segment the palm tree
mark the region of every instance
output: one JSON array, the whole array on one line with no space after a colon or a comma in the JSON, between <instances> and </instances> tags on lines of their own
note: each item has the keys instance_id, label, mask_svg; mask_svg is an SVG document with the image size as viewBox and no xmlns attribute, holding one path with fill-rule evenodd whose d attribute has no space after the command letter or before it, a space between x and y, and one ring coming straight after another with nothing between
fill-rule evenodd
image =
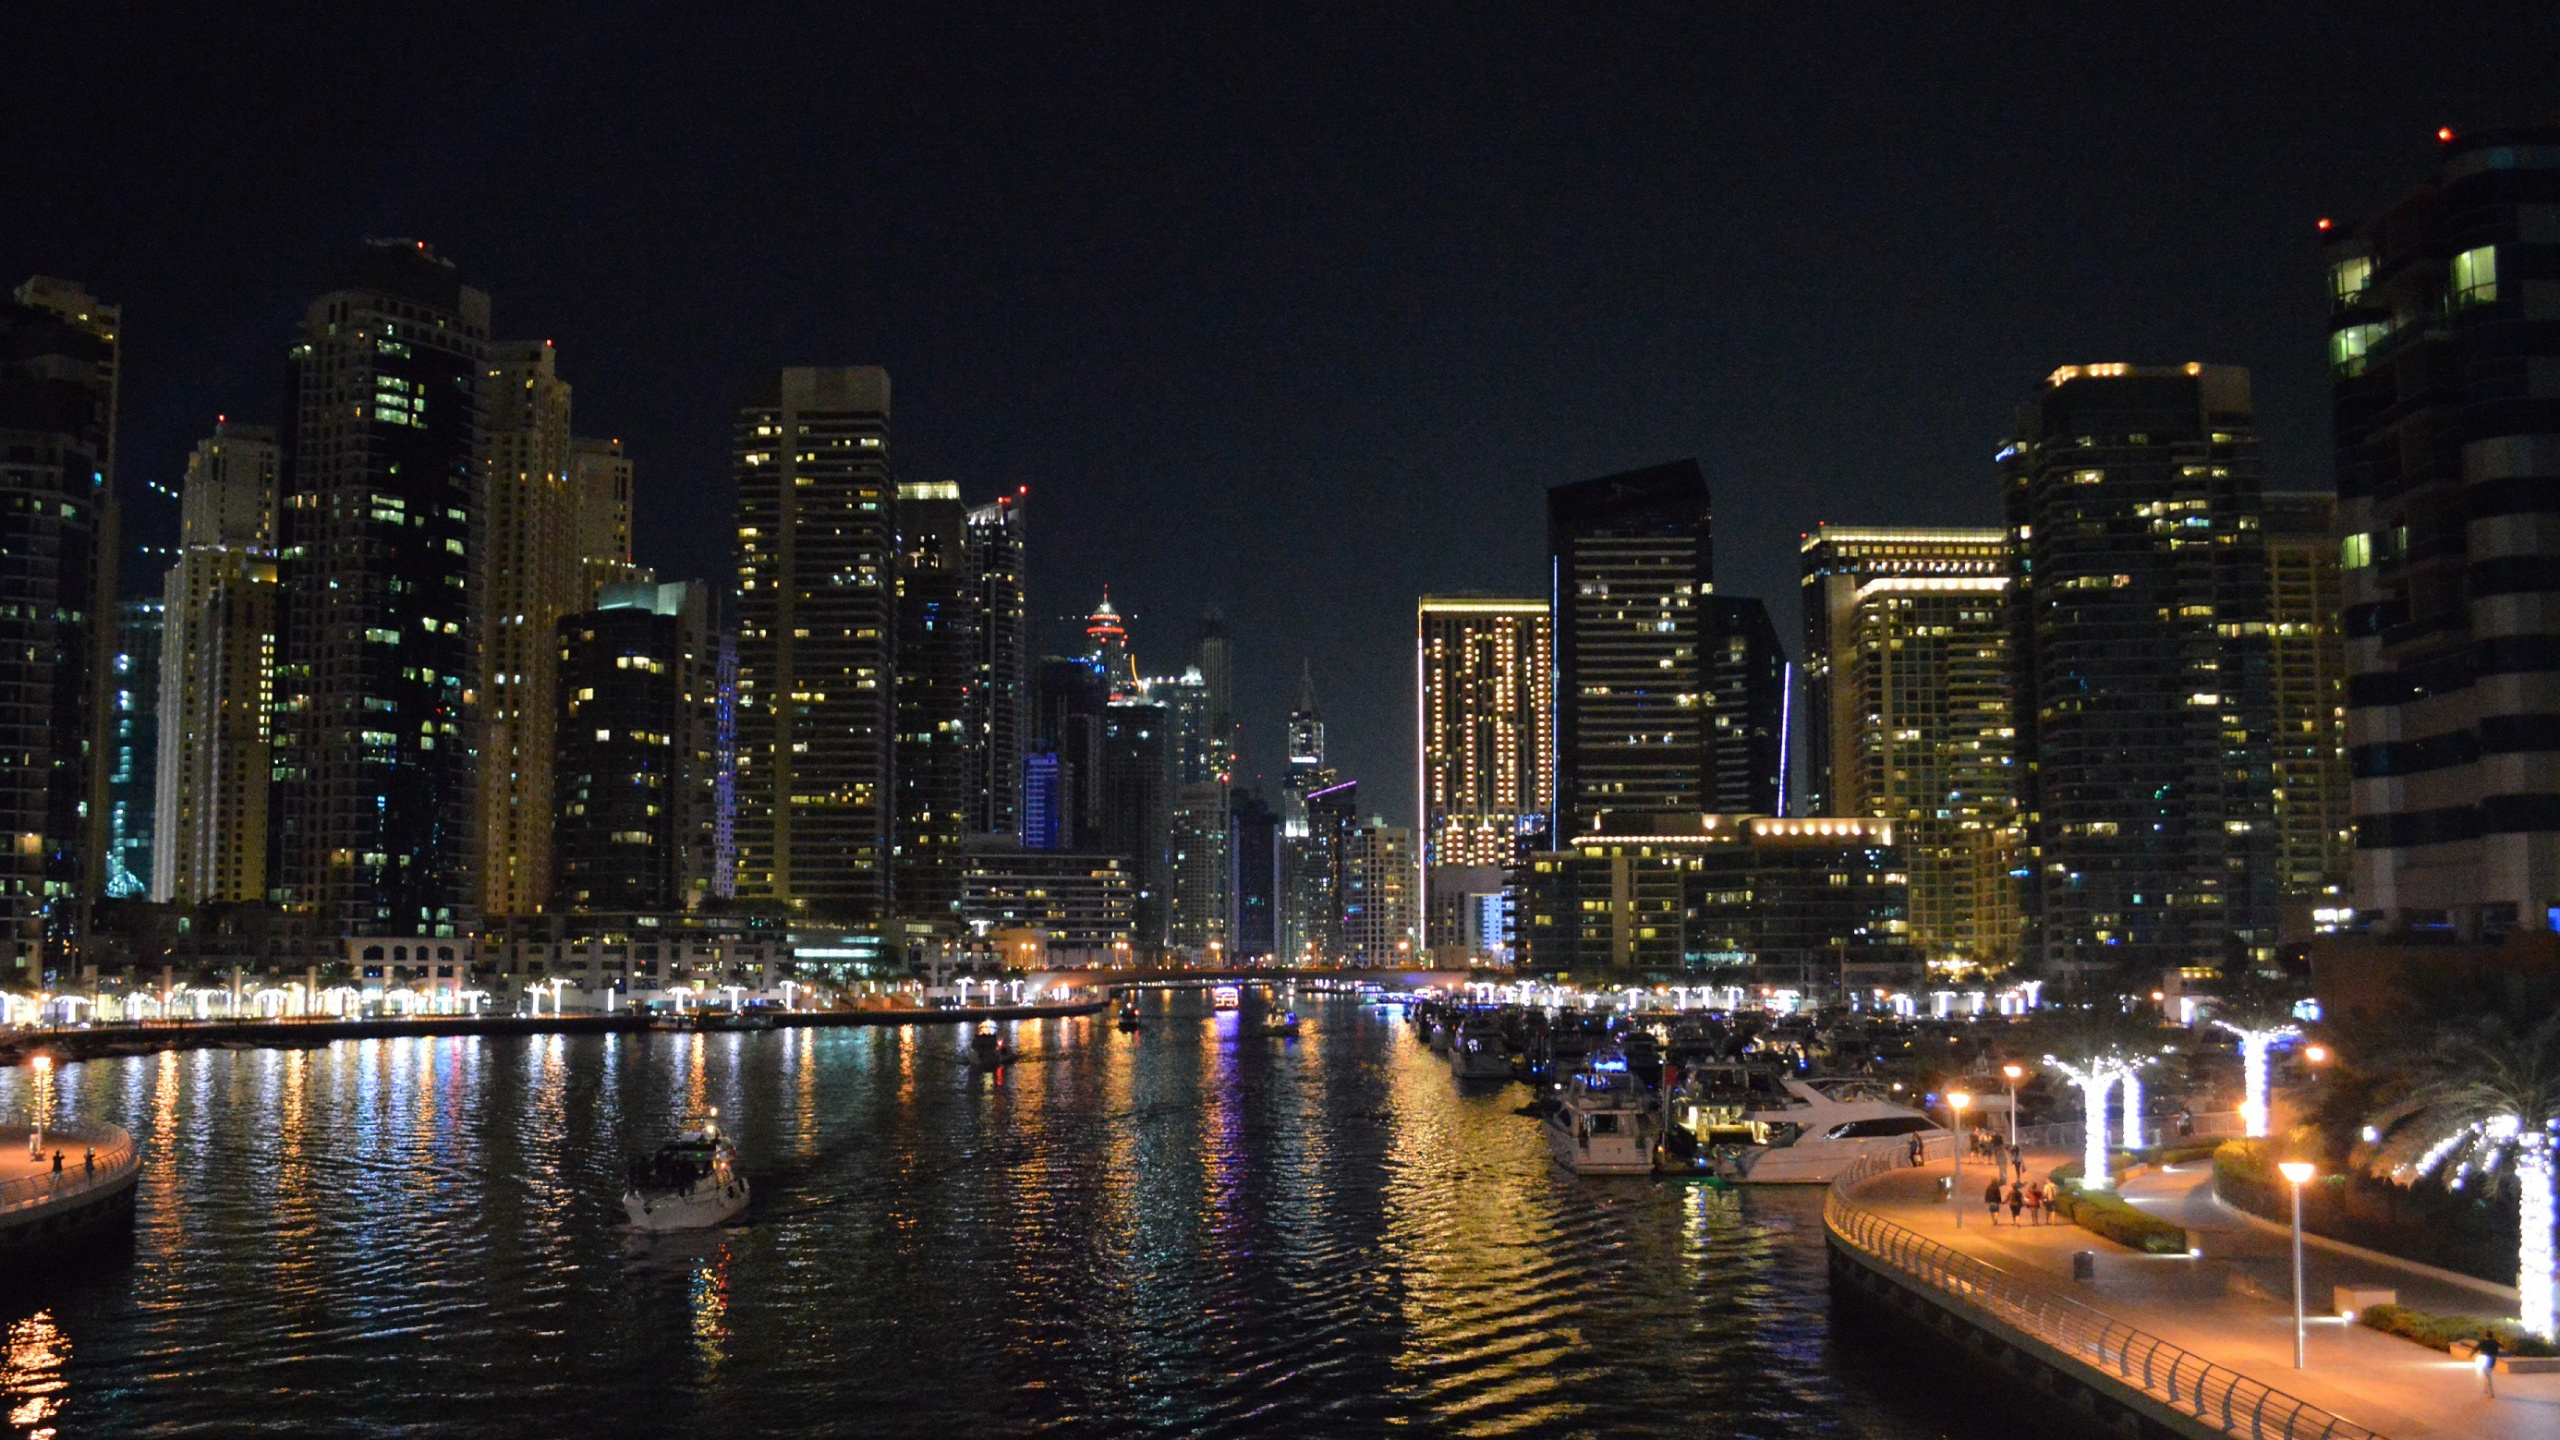
<instances>
[{"instance_id":1,"label":"palm tree","mask_svg":"<svg viewBox=\"0 0 2560 1440\"><path fill-rule=\"evenodd\" d=\"M2270 1132L2269 1058L2276 1045L2301 1037L2302 1031L2296 1020L2301 995L2298 989L2245 971L2228 973L2223 991L2214 1003L2212 1023L2238 1038L2244 1069L2244 1098L2241 1110L2246 1137L2263 1138Z\"/></svg>"},{"instance_id":2,"label":"palm tree","mask_svg":"<svg viewBox=\"0 0 2560 1440\"><path fill-rule=\"evenodd\" d=\"M2552 1014L2529 1030L2518 1031L2497 1015L2439 1033L2417 1060L2401 1098L2375 1115L2368 1136L2370 1167L2404 1185L2443 1171L2451 1188L2461 1188L2475 1177L2495 1187L2511 1176L2520 1188L2519 1290L2523 1327L2546 1340L2560 1336L2560 1314L2555 1314L2554 1261L2554 1135L2560 1128L2560 1014Z\"/></svg>"},{"instance_id":3,"label":"palm tree","mask_svg":"<svg viewBox=\"0 0 2560 1440\"><path fill-rule=\"evenodd\" d=\"M2120 999L2105 999L2089 1010L2073 1013L2053 1026L2050 1038L2055 1048L2045 1056L2046 1063L2080 1089L2084 1103L2084 1158L2081 1185L2088 1190L2110 1190L2107 1099L2119 1081L2136 1084L2140 1068L2155 1061L2160 1047L2157 1028L2128 1010Z\"/></svg>"}]
</instances>

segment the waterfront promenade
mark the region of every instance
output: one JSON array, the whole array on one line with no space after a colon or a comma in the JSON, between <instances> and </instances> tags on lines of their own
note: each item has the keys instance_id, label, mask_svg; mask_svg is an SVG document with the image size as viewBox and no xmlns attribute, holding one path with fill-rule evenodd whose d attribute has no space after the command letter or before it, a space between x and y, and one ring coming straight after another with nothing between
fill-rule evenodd
<instances>
[{"instance_id":1,"label":"waterfront promenade","mask_svg":"<svg viewBox=\"0 0 2560 1440\"><path fill-rule=\"evenodd\" d=\"M2308 1369L2293 1370L2290 1233L2225 1208L2213 1198L2209 1161L2140 1175L2123 1184L2125 1197L2148 1212L2186 1227L2202 1258L2143 1255L2064 1222L2022 1226L1990 1223L1981 1200L1990 1165L1968 1159L1956 1208L1935 1199L1946 1163L1885 1173L1856 1190L1855 1202L1890 1222L2052 1290L2214 1362L2397 1440L2466 1437L2560 1440L2560 1375L2498 1376L2499 1398L2485 1399L2474 1367L2409 1341L2343 1322L2329 1312L2333 1286L2362 1285L2395 1289L2401 1303L2437 1313L2513 1317L2514 1305L2490 1289L2455 1283L2417 1267L2305 1246ZM2074 1281L2071 1256L2084 1250L2097 1254L2095 1281ZM2039 1177L2078 1155L2030 1153L2029 1174Z\"/></svg>"}]
</instances>

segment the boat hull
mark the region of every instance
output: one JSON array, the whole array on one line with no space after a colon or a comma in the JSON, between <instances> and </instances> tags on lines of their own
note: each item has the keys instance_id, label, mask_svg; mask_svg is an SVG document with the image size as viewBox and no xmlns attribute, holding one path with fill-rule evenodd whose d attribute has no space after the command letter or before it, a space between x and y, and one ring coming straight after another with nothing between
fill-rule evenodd
<instances>
[{"instance_id":1,"label":"boat hull","mask_svg":"<svg viewBox=\"0 0 2560 1440\"><path fill-rule=\"evenodd\" d=\"M723 1186L706 1182L683 1192L626 1190L623 1201L630 1224L637 1229L656 1232L709 1228L731 1221L746 1209L750 1199L749 1182L739 1175Z\"/></svg>"},{"instance_id":2,"label":"boat hull","mask_svg":"<svg viewBox=\"0 0 2560 1440\"><path fill-rule=\"evenodd\" d=\"M1468 1050L1462 1047L1451 1051L1450 1062L1453 1075L1460 1080L1509 1080L1513 1078L1513 1070L1508 1053L1495 1049Z\"/></svg>"},{"instance_id":3,"label":"boat hull","mask_svg":"<svg viewBox=\"0 0 2560 1440\"><path fill-rule=\"evenodd\" d=\"M1791 1146L1749 1149L1736 1156L1726 1176L1735 1183L1770 1185L1826 1185L1871 1155L1907 1155L1909 1140L1901 1137L1880 1137L1855 1140L1806 1142Z\"/></svg>"},{"instance_id":4,"label":"boat hull","mask_svg":"<svg viewBox=\"0 0 2560 1440\"><path fill-rule=\"evenodd\" d=\"M1552 1154L1558 1164L1580 1176L1649 1175L1654 1170L1650 1136L1604 1135L1579 1142L1571 1132L1570 1110L1563 1110L1541 1122Z\"/></svg>"}]
</instances>

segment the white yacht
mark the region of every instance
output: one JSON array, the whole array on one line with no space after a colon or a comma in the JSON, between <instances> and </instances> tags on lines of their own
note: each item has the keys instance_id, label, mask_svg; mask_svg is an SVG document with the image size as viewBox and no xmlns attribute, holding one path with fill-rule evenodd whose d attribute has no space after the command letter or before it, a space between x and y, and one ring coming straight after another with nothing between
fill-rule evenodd
<instances>
[{"instance_id":1,"label":"white yacht","mask_svg":"<svg viewBox=\"0 0 2560 1440\"><path fill-rule=\"evenodd\" d=\"M631 1224L638 1229L657 1231L705 1228L726 1222L745 1210L750 1197L748 1180L738 1171L736 1148L720 1126L716 1110L684 1121L676 1135L651 1158L633 1163L623 1202Z\"/></svg>"},{"instance_id":2,"label":"white yacht","mask_svg":"<svg viewBox=\"0 0 2560 1440\"><path fill-rule=\"evenodd\" d=\"M1622 1175L1651 1174L1660 1130L1660 1121L1636 1078L1622 1068L1585 1070L1571 1076L1560 1102L1542 1121L1550 1147L1558 1163L1580 1175Z\"/></svg>"},{"instance_id":3,"label":"white yacht","mask_svg":"<svg viewBox=\"0 0 2560 1440\"><path fill-rule=\"evenodd\" d=\"M1498 1021L1491 1016L1471 1015L1456 1025L1448 1053L1453 1075L1461 1080L1511 1078L1512 1070L1506 1038Z\"/></svg>"},{"instance_id":4,"label":"white yacht","mask_svg":"<svg viewBox=\"0 0 2560 1440\"><path fill-rule=\"evenodd\" d=\"M1694 1135L1724 1178L1743 1184L1825 1184L1855 1163L1873 1154L1905 1152L1916 1135L1926 1144L1948 1133L1923 1113L1900 1102L1883 1082L1867 1079L1804 1080L1789 1076L1778 1079L1776 1095L1754 1095L1744 1104L1718 1103L1716 1097L1688 1089L1674 1101L1674 1122Z\"/></svg>"}]
</instances>

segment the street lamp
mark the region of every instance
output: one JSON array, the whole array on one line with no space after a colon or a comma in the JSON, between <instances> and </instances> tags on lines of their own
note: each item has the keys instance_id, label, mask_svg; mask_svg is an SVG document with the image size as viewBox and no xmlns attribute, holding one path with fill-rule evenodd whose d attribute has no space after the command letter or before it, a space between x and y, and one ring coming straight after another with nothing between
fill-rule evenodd
<instances>
[{"instance_id":1,"label":"street lamp","mask_svg":"<svg viewBox=\"0 0 2560 1440\"><path fill-rule=\"evenodd\" d=\"M40 1159L43 1147L42 1138L50 1106L50 1076L52 1056L38 1053L32 1059L37 1085L36 1104L31 1127L30 1157Z\"/></svg>"},{"instance_id":2,"label":"street lamp","mask_svg":"<svg viewBox=\"0 0 2560 1440\"><path fill-rule=\"evenodd\" d=\"M2012 1150L2018 1149L2018 1126L2016 1096L2018 1084L2024 1073L2024 1067L2015 1063L2008 1063L2001 1068L2008 1087L2010 1144Z\"/></svg>"},{"instance_id":3,"label":"street lamp","mask_svg":"<svg viewBox=\"0 0 2560 1440\"><path fill-rule=\"evenodd\" d=\"M1955 1212L1955 1226L1961 1229L1965 1205L1961 1168L1961 1163L1964 1150L1961 1119L1963 1111L1970 1105L1972 1097L1966 1092L1952 1091L1946 1097L1951 1116L1951 1152L1953 1163L1950 1200Z\"/></svg>"},{"instance_id":4,"label":"street lamp","mask_svg":"<svg viewBox=\"0 0 2560 1440\"><path fill-rule=\"evenodd\" d=\"M2294 1368L2305 1369L2304 1293L2301 1188L2316 1172L2313 1164L2300 1161L2285 1161L2276 1167L2290 1184L2292 1200L2292 1243L2294 1322Z\"/></svg>"}]
</instances>

